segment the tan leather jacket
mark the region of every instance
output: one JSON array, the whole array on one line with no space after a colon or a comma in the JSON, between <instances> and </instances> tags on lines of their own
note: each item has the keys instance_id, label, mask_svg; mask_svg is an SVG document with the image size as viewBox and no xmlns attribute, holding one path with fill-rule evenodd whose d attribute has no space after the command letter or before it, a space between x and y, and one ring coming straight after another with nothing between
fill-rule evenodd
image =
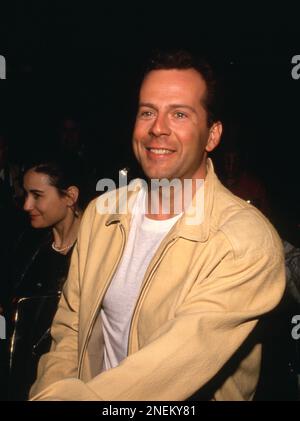
<instances>
[{"instance_id":1,"label":"tan leather jacket","mask_svg":"<svg viewBox=\"0 0 300 421\"><path fill-rule=\"evenodd\" d=\"M268 221L258 210L230 193L219 181L214 172L212 163L208 160L208 172L205 182L205 210L203 223L199 225L186 225L185 214L177 222L162 242L146 272L131 323L128 357L116 368L100 373L102 364L102 335L99 311L103 297L122 255L129 229L130 215L101 215L97 213L95 200L90 204L83 217L78 242L72 258L70 271L52 329L53 342L51 352L41 358L37 380L31 391L32 399L62 400L184 400L211 383L211 379L218 379L209 398L219 400L248 400L253 398L259 375L261 352L261 344L251 339L260 318L276 306L282 297L285 286L285 276L282 244L276 232Z\"/></svg>"}]
</instances>

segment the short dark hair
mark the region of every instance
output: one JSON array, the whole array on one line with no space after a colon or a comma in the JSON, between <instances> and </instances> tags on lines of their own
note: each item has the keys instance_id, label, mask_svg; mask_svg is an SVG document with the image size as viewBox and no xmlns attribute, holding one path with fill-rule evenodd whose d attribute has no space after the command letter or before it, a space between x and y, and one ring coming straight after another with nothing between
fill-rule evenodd
<instances>
[{"instance_id":1,"label":"short dark hair","mask_svg":"<svg viewBox=\"0 0 300 421\"><path fill-rule=\"evenodd\" d=\"M152 70L168 70L175 69L182 70L193 69L197 71L205 82L206 84L206 94L203 103L203 105L207 113L207 124L209 128L215 122L220 120L221 114L219 96L219 82L211 65L204 57L195 55L188 51L184 50L177 50L175 51L155 51L148 62L144 74L144 79Z\"/></svg>"},{"instance_id":2,"label":"short dark hair","mask_svg":"<svg viewBox=\"0 0 300 421\"><path fill-rule=\"evenodd\" d=\"M65 196L67 191L68 187L73 186L78 187L79 191L79 197L77 202L77 206L81 209L84 209L86 205L85 190L85 182L83 173L80 167L79 163L70 159L63 158L54 160L36 162L32 163L26 167L25 172L31 170L37 173L41 173L47 175L49 179L49 184L57 189L60 196Z\"/></svg>"},{"instance_id":3,"label":"short dark hair","mask_svg":"<svg viewBox=\"0 0 300 421\"><path fill-rule=\"evenodd\" d=\"M37 164L36 166L32 168L35 172L40 173L46 174L49 178L50 185L54 186L64 196L65 192L70 186L75 185L75 186L79 184L77 173L73 173L73 167L70 171L70 163L64 163L57 161L51 161L49 162L45 162Z\"/></svg>"}]
</instances>

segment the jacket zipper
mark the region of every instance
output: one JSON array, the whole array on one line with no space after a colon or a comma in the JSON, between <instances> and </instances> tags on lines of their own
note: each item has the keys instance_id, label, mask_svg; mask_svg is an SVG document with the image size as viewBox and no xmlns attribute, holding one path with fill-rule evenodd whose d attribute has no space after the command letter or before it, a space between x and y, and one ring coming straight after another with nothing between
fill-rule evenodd
<instances>
[{"instance_id":1,"label":"jacket zipper","mask_svg":"<svg viewBox=\"0 0 300 421\"><path fill-rule=\"evenodd\" d=\"M88 331L80 357L79 361L78 374L78 378L80 378L82 370L82 365L83 357L86 351L87 345L89 341L95 322L99 312L100 298L104 296L106 292L115 273L120 261L123 254L126 241L126 235L125 230L122 224L119 224L122 235L122 241L123 239L121 251L118 258L116 263L112 271L110 276L109 276L105 286L98 298L97 300L97 304L89 326Z\"/></svg>"},{"instance_id":2,"label":"jacket zipper","mask_svg":"<svg viewBox=\"0 0 300 421\"><path fill-rule=\"evenodd\" d=\"M129 332L128 342L127 349L127 355L129 355L129 351L131 346L132 340L132 327L135 321L140 305L140 303L145 295L145 291L151 280L159 264L164 256L171 246L172 244L176 242L177 238L174 238L168 242L165 246L160 255L157 261L156 261L149 274L145 281L143 282L140 294L139 294L133 313L131 320Z\"/></svg>"}]
</instances>

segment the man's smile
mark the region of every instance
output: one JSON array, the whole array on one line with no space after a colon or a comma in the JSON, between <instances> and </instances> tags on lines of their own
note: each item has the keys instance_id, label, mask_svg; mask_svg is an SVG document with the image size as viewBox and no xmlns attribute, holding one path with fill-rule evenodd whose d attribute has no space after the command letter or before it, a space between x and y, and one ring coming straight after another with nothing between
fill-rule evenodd
<instances>
[{"instance_id":1,"label":"man's smile","mask_svg":"<svg viewBox=\"0 0 300 421\"><path fill-rule=\"evenodd\" d=\"M153 157L166 157L171 155L175 153L175 150L169 149L170 148L154 147L147 147L145 148L148 154L149 155Z\"/></svg>"}]
</instances>

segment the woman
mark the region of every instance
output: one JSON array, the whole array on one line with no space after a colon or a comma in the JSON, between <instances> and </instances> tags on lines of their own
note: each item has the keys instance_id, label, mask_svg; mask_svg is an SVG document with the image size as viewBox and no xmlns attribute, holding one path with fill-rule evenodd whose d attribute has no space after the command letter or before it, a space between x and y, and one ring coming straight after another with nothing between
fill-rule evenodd
<instances>
[{"instance_id":1,"label":"woman","mask_svg":"<svg viewBox=\"0 0 300 421\"><path fill-rule=\"evenodd\" d=\"M79 205L79 181L76 169L69 163L48 162L36 165L27 170L24 176L23 183L25 194L24 210L28 213L32 229L24 233L18 243L13 262L14 268L12 278L12 295L14 304L12 333L10 346L9 377L9 399L18 400L26 399L31 385L35 379L38 360L41 355L49 350L50 344L50 327L56 310L61 289L67 277L71 254L75 244L81 217L81 209Z\"/></svg>"}]
</instances>

